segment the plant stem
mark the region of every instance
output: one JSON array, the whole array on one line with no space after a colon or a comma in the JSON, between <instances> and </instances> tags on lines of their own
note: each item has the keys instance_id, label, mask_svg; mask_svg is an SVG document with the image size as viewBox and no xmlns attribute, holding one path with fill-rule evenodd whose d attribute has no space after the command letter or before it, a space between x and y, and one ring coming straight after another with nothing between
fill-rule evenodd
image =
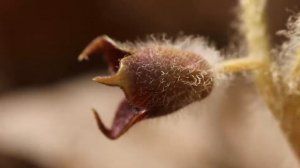
<instances>
[{"instance_id":1,"label":"plant stem","mask_svg":"<svg viewBox=\"0 0 300 168\"><path fill-rule=\"evenodd\" d=\"M255 81L260 92L263 97L273 112L276 117L280 118L282 110L282 106L279 102L280 99L278 91L274 83L271 72L271 65L272 67L271 59L270 46L266 23L265 18L266 17L265 8L266 0L240 0L241 10L241 31L245 36L248 47L248 57L252 56L263 60L263 66L259 70L255 71Z\"/></svg>"},{"instance_id":2,"label":"plant stem","mask_svg":"<svg viewBox=\"0 0 300 168\"><path fill-rule=\"evenodd\" d=\"M294 61L291 63L294 63L293 67L291 71L288 75L287 80L288 84L285 89L286 90L285 97L284 107L283 108L284 112L281 121L281 125L283 129L300 159L300 103L299 105L300 100L300 96L299 92L300 88L299 80L300 70L300 49L298 49L295 55ZM289 84L291 84L294 86L289 86ZM292 87L294 88L289 88Z\"/></svg>"},{"instance_id":3,"label":"plant stem","mask_svg":"<svg viewBox=\"0 0 300 168\"><path fill-rule=\"evenodd\" d=\"M266 20L265 18L266 16L265 10L266 0L240 0L241 10L241 25L242 31L245 36L248 47L248 59L250 56L254 56L263 60L263 65L261 68L254 72L255 76L255 81L260 92L266 102L274 115L281 122L281 126L288 138L292 146L298 155L300 160L300 95L295 92L291 94L289 92L289 86L284 84L280 80L275 83L272 76L272 70L276 72L276 67L272 64L270 44L267 31ZM295 59L296 63L290 75L293 81L297 80L300 72L300 50Z\"/></svg>"},{"instance_id":4,"label":"plant stem","mask_svg":"<svg viewBox=\"0 0 300 168\"><path fill-rule=\"evenodd\" d=\"M218 65L217 64L217 69L219 72L228 73L241 72L247 70L253 70L261 68L263 65L263 61L260 59L251 57L247 57L245 58L241 58L229 60L222 62Z\"/></svg>"},{"instance_id":5,"label":"plant stem","mask_svg":"<svg viewBox=\"0 0 300 168\"><path fill-rule=\"evenodd\" d=\"M300 157L300 103L299 105L300 99L300 95L288 95L285 99L284 110L284 114L282 117L281 121L281 125L289 140L291 144L298 156L299 159Z\"/></svg>"},{"instance_id":6,"label":"plant stem","mask_svg":"<svg viewBox=\"0 0 300 168\"><path fill-rule=\"evenodd\" d=\"M291 78L298 78L300 74L300 48L299 48L296 53L295 62L294 66L290 75Z\"/></svg>"}]
</instances>

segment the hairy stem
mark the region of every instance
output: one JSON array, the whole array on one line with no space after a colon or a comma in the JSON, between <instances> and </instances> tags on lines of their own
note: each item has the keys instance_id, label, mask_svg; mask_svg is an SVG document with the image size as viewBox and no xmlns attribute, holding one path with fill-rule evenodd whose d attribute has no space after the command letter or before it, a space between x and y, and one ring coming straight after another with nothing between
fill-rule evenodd
<instances>
[{"instance_id":1,"label":"hairy stem","mask_svg":"<svg viewBox=\"0 0 300 168\"><path fill-rule=\"evenodd\" d=\"M222 62L218 65L217 64L217 69L219 72L228 73L240 72L248 70L253 70L258 69L262 67L263 67L263 62L261 59L252 57L248 57L244 58L241 58L229 60Z\"/></svg>"},{"instance_id":2,"label":"hairy stem","mask_svg":"<svg viewBox=\"0 0 300 168\"><path fill-rule=\"evenodd\" d=\"M300 159L300 95L295 92L289 94L289 86L284 84L280 79L275 82L272 76L272 71L277 71L277 69L272 62L272 57L266 23L266 15L265 10L266 0L240 0L241 10L241 27L242 31L245 36L248 47L248 58L254 57L259 58L263 61L263 66L255 72L255 81L260 92L264 99L275 116L278 119L292 146ZM296 62L291 72L288 76L297 84L297 88L300 88L297 79L300 72L300 50L295 58Z\"/></svg>"},{"instance_id":3,"label":"hairy stem","mask_svg":"<svg viewBox=\"0 0 300 168\"><path fill-rule=\"evenodd\" d=\"M272 63L270 50L270 46L266 23L266 15L265 10L266 0L240 0L241 10L241 30L245 37L246 42L248 46L248 57L255 57L263 60L263 66L255 72L255 81L260 92L263 97L273 112L276 117L280 118L282 110L282 106L279 102L280 99L279 94L272 77L271 70Z\"/></svg>"}]
</instances>

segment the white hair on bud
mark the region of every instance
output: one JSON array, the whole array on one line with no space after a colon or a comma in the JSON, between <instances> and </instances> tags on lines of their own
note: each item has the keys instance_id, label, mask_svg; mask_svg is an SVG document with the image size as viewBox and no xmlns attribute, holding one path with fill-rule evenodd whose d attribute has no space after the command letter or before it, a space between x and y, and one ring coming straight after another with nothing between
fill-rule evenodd
<instances>
[{"instance_id":1,"label":"white hair on bud","mask_svg":"<svg viewBox=\"0 0 300 168\"><path fill-rule=\"evenodd\" d=\"M216 65L222 61L223 61L224 57L221 56L221 52L220 51L216 49L216 47L205 38L200 36L186 35L181 35L175 38L170 38L165 35L166 34L163 34L159 35L151 35L147 36L146 40L138 40L136 43L128 42L121 44L124 48L129 48L130 50L134 50L137 48L142 48L151 46L156 45L158 45L162 47L173 48L183 51L191 52L197 54L207 61L214 70L215 65Z\"/></svg>"},{"instance_id":2,"label":"white hair on bud","mask_svg":"<svg viewBox=\"0 0 300 168\"><path fill-rule=\"evenodd\" d=\"M222 59L220 55L220 52L216 49L214 45L210 44L205 38L201 37L185 36L186 37L181 37L177 38L174 42L174 47L182 50L192 52L198 54L204 58L211 66L213 66L220 62Z\"/></svg>"},{"instance_id":3,"label":"white hair on bud","mask_svg":"<svg viewBox=\"0 0 300 168\"><path fill-rule=\"evenodd\" d=\"M160 35L149 35L145 41L140 41L140 40L134 44L129 42L125 43L125 48L130 48L130 49L147 47L153 45L159 45L163 47L169 47L184 51L191 52L197 54L205 59L212 67L221 61L222 61L222 57L220 56L220 52L216 49L214 45L208 42L208 40L203 37L195 36L191 36L193 35L187 36L183 35L176 38L169 38L164 34Z\"/></svg>"}]
</instances>

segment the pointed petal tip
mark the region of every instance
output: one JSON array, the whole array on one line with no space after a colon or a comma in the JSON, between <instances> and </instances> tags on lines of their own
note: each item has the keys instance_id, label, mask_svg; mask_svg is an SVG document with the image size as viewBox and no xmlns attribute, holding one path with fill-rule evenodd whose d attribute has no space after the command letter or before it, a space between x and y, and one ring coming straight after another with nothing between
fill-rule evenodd
<instances>
[{"instance_id":1,"label":"pointed petal tip","mask_svg":"<svg viewBox=\"0 0 300 168\"><path fill-rule=\"evenodd\" d=\"M85 54L80 54L78 57L78 61L80 62L84 60L88 60L88 56Z\"/></svg>"},{"instance_id":2,"label":"pointed petal tip","mask_svg":"<svg viewBox=\"0 0 300 168\"><path fill-rule=\"evenodd\" d=\"M117 72L119 68L119 64L121 59L131 54L131 52L121 47L112 39L106 35L103 35L96 38L87 45L87 47L83 50L78 58L79 61L86 60L88 60L90 56L97 55L103 55L106 61L113 70L115 72Z\"/></svg>"},{"instance_id":3,"label":"pointed petal tip","mask_svg":"<svg viewBox=\"0 0 300 168\"><path fill-rule=\"evenodd\" d=\"M117 74L110 76L99 76L92 79L93 81L103 84L111 86L120 86L121 80L120 82L119 75Z\"/></svg>"},{"instance_id":4,"label":"pointed petal tip","mask_svg":"<svg viewBox=\"0 0 300 168\"><path fill-rule=\"evenodd\" d=\"M106 128L101 119L98 113L95 109L92 109L93 113L97 123L98 127L103 134L108 138L112 140L118 139L117 138L121 135L115 134L114 135L114 131L107 128Z\"/></svg>"}]
</instances>

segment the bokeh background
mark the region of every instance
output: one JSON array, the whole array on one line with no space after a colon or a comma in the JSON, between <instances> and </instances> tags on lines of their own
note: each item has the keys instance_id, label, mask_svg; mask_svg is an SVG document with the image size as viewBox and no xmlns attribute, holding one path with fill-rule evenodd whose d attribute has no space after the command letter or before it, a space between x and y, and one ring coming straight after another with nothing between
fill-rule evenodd
<instances>
[{"instance_id":1,"label":"bokeh background","mask_svg":"<svg viewBox=\"0 0 300 168\"><path fill-rule=\"evenodd\" d=\"M62 0L0 0L0 167L10 168L31 167L146 167L284 167L296 164L292 154L273 118L257 95L256 91L250 82L239 81L234 85L215 93L203 103L195 104L174 116L147 122L130 131L129 135L116 141L109 141L98 131L90 111L91 106L97 108L108 125L116 107L123 95L118 89L97 85L90 80L93 76L104 72L106 67L101 58L94 58L90 61L79 63L77 57L84 47L96 36L104 34L121 41L141 39L150 34L165 33L172 37L176 36L180 33L206 36L220 49L227 47L236 36L235 23L237 19L236 13L237 0L166 0L162 1L154 0ZM271 37L275 47L284 39L274 35L279 30L284 29L288 16L300 10L300 0L269 0L268 13ZM240 106L229 105L240 100ZM187 116L184 111L190 111Z\"/></svg>"}]
</instances>

